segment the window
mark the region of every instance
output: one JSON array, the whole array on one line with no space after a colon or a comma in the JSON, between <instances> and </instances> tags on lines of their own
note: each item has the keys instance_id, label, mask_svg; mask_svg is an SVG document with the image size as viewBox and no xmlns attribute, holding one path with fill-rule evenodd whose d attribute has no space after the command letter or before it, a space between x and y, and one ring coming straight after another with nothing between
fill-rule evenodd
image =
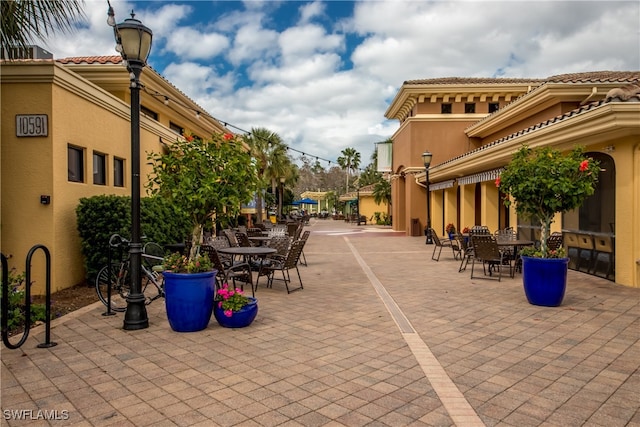
<instances>
[{"instance_id":1,"label":"window","mask_svg":"<svg viewBox=\"0 0 640 427\"><path fill-rule=\"evenodd\" d=\"M467 114L471 114L475 113L475 103L465 103L465 113Z\"/></svg>"},{"instance_id":2,"label":"window","mask_svg":"<svg viewBox=\"0 0 640 427\"><path fill-rule=\"evenodd\" d=\"M170 122L170 129L179 134L179 135L183 135L184 133L184 128L172 122Z\"/></svg>"},{"instance_id":3,"label":"window","mask_svg":"<svg viewBox=\"0 0 640 427\"><path fill-rule=\"evenodd\" d=\"M75 182L84 182L84 149L68 145L68 181Z\"/></svg>"},{"instance_id":4,"label":"window","mask_svg":"<svg viewBox=\"0 0 640 427\"><path fill-rule=\"evenodd\" d=\"M158 117L158 114L155 112L144 106L141 106L140 109L141 113L142 113L151 118L157 121Z\"/></svg>"},{"instance_id":5,"label":"window","mask_svg":"<svg viewBox=\"0 0 640 427\"><path fill-rule=\"evenodd\" d=\"M106 185L106 156L101 153L93 152L93 183L96 185Z\"/></svg>"},{"instance_id":6,"label":"window","mask_svg":"<svg viewBox=\"0 0 640 427\"><path fill-rule=\"evenodd\" d=\"M492 102L488 104L488 112L491 113L495 112L499 110L499 103L497 102Z\"/></svg>"},{"instance_id":7,"label":"window","mask_svg":"<svg viewBox=\"0 0 640 427\"><path fill-rule=\"evenodd\" d=\"M448 103L444 103L442 104L441 105L441 114L451 114L452 112L452 104Z\"/></svg>"},{"instance_id":8,"label":"window","mask_svg":"<svg viewBox=\"0 0 640 427\"><path fill-rule=\"evenodd\" d=\"M114 186L117 187L124 187L124 159L118 158L114 158Z\"/></svg>"}]
</instances>

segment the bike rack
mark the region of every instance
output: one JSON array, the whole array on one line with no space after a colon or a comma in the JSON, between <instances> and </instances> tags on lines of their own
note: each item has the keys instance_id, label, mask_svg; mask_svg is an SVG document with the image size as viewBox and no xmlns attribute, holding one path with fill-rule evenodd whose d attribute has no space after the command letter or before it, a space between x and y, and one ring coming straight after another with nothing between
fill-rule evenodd
<instances>
[{"instance_id":1,"label":"bike rack","mask_svg":"<svg viewBox=\"0 0 640 427\"><path fill-rule=\"evenodd\" d=\"M112 316L117 314L111 310L111 285L107 286L107 310L101 316ZM109 279L111 275L112 261L112 247L117 247L111 244L111 239L117 234L115 234L110 237L109 241L108 260L108 268L107 275Z\"/></svg>"},{"instance_id":2,"label":"bike rack","mask_svg":"<svg viewBox=\"0 0 640 427\"><path fill-rule=\"evenodd\" d=\"M2 318L1 325L3 342L8 349L16 349L22 346L29 336L31 324L31 260L35 252L40 249L44 252L46 261L45 317L45 342L37 345L38 348L50 348L58 344L50 341L51 307L51 264L50 251L43 245L39 244L32 247L28 253L26 259L25 282L25 326L24 331L20 340L17 344L13 344L9 341L8 330L8 298L9 276L8 261L5 255L1 253L2 273L2 303L1 310Z\"/></svg>"}]
</instances>

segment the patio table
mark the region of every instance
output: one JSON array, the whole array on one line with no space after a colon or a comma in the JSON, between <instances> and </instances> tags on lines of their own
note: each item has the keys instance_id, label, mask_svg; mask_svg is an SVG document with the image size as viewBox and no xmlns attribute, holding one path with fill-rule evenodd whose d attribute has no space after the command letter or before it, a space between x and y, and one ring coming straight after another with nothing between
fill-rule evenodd
<instances>
[{"instance_id":1,"label":"patio table","mask_svg":"<svg viewBox=\"0 0 640 427\"><path fill-rule=\"evenodd\" d=\"M517 270L521 271L520 256L519 254L521 247L532 246L536 243L534 241L525 239L518 239L514 240L497 240L498 247L513 247L514 265L514 272Z\"/></svg>"},{"instance_id":2,"label":"patio table","mask_svg":"<svg viewBox=\"0 0 640 427\"><path fill-rule=\"evenodd\" d=\"M242 256L245 262L249 263L251 266L250 257L260 257L260 262L258 268L258 276L263 265L264 258L268 255L276 253L276 249L265 246L253 246L249 247L229 247L217 249L218 252L220 253L232 255L232 257L238 256ZM256 289L256 286L252 283L252 289Z\"/></svg>"}]
</instances>

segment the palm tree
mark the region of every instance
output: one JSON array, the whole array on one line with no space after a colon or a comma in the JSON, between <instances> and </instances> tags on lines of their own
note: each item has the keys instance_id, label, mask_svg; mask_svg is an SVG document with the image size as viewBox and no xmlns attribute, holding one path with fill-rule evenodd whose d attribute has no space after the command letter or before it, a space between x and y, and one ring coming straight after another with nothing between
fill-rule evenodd
<instances>
[{"instance_id":1,"label":"palm tree","mask_svg":"<svg viewBox=\"0 0 640 427\"><path fill-rule=\"evenodd\" d=\"M385 179L382 179L374 185L372 196L374 197L374 202L379 205L383 202L387 202L387 215L390 216L391 214L391 186L390 182Z\"/></svg>"},{"instance_id":2,"label":"palm tree","mask_svg":"<svg viewBox=\"0 0 640 427\"><path fill-rule=\"evenodd\" d=\"M361 158L360 153L353 148L347 148L341 151L342 156L338 157L337 161L341 168L346 171L346 192L350 191L349 190L349 179L351 170L357 171L360 164Z\"/></svg>"},{"instance_id":3,"label":"palm tree","mask_svg":"<svg viewBox=\"0 0 640 427\"><path fill-rule=\"evenodd\" d=\"M25 49L37 39L45 42L45 38L56 31L71 32L75 27L75 23L86 19L84 11L84 1L70 0L12 0L8 1L2 0L0 12L1 28L1 46L5 53L5 58L14 59L10 53L13 48Z\"/></svg>"},{"instance_id":4,"label":"palm tree","mask_svg":"<svg viewBox=\"0 0 640 427\"><path fill-rule=\"evenodd\" d=\"M263 200L262 193L270 183L274 194L280 177L284 177L290 160L287 155L287 147L277 133L272 132L265 128L252 128L251 133L244 137L245 142L249 145L251 154L256 161L259 184L259 188L256 198L256 206L257 222L263 222Z\"/></svg>"}]
</instances>

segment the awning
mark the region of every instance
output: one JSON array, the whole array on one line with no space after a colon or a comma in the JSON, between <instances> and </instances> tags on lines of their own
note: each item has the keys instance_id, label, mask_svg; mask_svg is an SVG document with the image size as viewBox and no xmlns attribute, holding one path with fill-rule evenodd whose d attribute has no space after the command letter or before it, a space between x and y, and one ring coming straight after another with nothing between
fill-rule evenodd
<instances>
[{"instance_id":1,"label":"awning","mask_svg":"<svg viewBox=\"0 0 640 427\"><path fill-rule=\"evenodd\" d=\"M449 180L435 183L430 183L429 187L429 191L435 191L453 187L455 182L455 180L451 179L453 180Z\"/></svg>"},{"instance_id":2,"label":"awning","mask_svg":"<svg viewBox=\"0 0 640 427\"><path fill-rule=\"evenodd\" d=\"M462 177L457 179L458 185L465 185L472 184L480 182L489 181L495 181L499 176L503 168L499 168L488 171L486 171Z\"/></svg>"},{"instance_id":3,"label":"awning","mask_svg":"<svg viewBox=\"0 0 640 427\"><path fill-rule=\"evenodd\" d=\"M298 205L302 204L317 205L318 203L318 202L309 198L305 198L297 201L292 202L291 205Z\"/></svg>"}]
</instances>

